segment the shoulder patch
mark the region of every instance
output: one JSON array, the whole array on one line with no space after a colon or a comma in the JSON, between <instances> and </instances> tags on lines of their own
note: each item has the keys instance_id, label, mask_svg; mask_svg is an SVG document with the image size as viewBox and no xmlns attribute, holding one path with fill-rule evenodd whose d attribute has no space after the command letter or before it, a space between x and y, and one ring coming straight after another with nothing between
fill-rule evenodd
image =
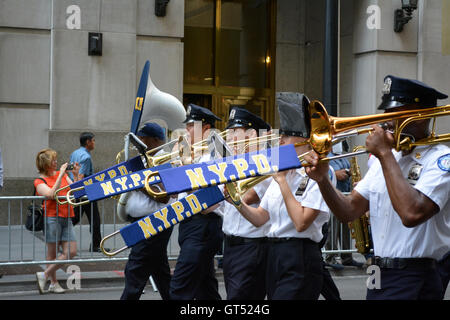
<instances>
[{"instance_id":1,"label":"shoulder patch","mask_svg":"<svg viewBox=\"0 0 450 320\"><path fill-rule=\"evenodd\" d=\"M421 173L422 173L423 167L421 164L415 163L410 169L408 173L408 180L410 184L415 185L420 177Z\"/></svg>"},{"instance_id":2,"label":"shoulder patch","mask_svg":"<svg viewBox=\"0 0 450 320\"><path fill-rule=\"evenodd\" d=\"M295 193L296 196L302 196L304 192L305 191L309 181L309 176L306 176L302 178L298 187L298 188Z\"/></svg>"},{"instance_id":3,"label":"shoulder patch","mask_svg":"<svg viewBox=\"0 0 450 320\"><path fill-rule=\"evenodd\" d=\"M445 171L450 172L450 153L445 155L444 155L438 158L437 163L438 167L442 170Z\"/></svg>"}]
</instances>

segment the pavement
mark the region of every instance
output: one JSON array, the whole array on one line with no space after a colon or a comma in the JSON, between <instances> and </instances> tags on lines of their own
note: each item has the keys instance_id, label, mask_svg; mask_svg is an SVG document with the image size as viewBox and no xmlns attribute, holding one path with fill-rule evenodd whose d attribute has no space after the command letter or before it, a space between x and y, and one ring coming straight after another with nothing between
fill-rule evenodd
<instances>
[{"instance_id":1,"label":"pavement","mask_svg":"<svg viewBox=\"0 0 450 320\"><path fill-rule=\"evenodd\" d=\"M0 226L0 300L13 299L15 294L24 293L37 294L37 288L36 273L45 270L46 265L41 263L45 258L45 244L42 232L34 234L19 226ZM61 286L65 288L80 288L88 290L122 288L124 284L124 270L128 257L129 249L112 258L107 257L101 253L89 251L90 238L89 225L77 225L74 230L77 237L77 248L78 255L70 263L64 264L62 268L57 271L57 277ZM346 279L359 279L364 282L368 275L365 268L346 266L341 271L328 267L330 273L337 283ZM179 250L177 241L178 235L178 230L175 226L168 246L169 262L173 271ZM123 241L120 236L107 243L104 247L115 248L120 248L124 246ZM102 225L102 235L107 235L122 227L121 225ZM216 260L216 277L223 286L223 273L221 268L217 268ZM362 255L354 253L353 259L359 262L366 262ZM79 281L75 278L79 275ZM450 295L450 289L446 293ZM156 300L160 297L156 295Z\"/></svg>"},{"instance_id":2,"label":"pavement","mask_svg":"<svg viewBox=\"0 0 450 320\"><path fill-rule=\"evenodd\" d=\"M20 226L0 226L0 297L12 292L37 290L36 273L45 270L46 265L39 262L45 261L46 250L43 232L33 234ZM64 264L62 268L57 271L57 277L62 287L76 286L76 276L73 272L79 272L80 278L80 287L85 288L103 288L124 286L124 270L128 257L129 249L112 258L107 257L100 252L89 252L90 240L89 225L78 225L74 227L77 240L77 249L78 255L73 259L73 263ZM177 242L178 230L175 226L168 247L169 258L172 271L175 266L177 256L179 252L179 247ZM329 269L333 277L367 275L364 268L346 267L342 270ZM113 248L120 248L124 246L123 239L119 236L105 243L105 247ZM102 225L102 235L110 234L115 230L120 229L123 225ZM223 281L222 269L218 268L216 260L216 276L219 281ZM360 255L355 254L355 260L364 262L364 258Z\"/></svg>"},{"instance_id":3,"label":"pavement","mask_svg":"<svg viewBox=\"0 0 450 320\"><path fill-rule=\"evenodd\" d=\"M93 288L124 287L124 275L123 271L126 262L116 262L112 263L98 262L99 263L77 264L80 268L80 288L86 289ZM0 279L0 300L7 295L14 292L36 291L37 287L36 276L34 271L39 269L42 271L43 269L41 265L36 265L36 268L31 268L28 266L15 266L14 274L8 273L4 273ZM336 271L331 268L329 270L333 278L346 277L358 277L367 276L364 268L346 267L342 270ZM64 272L69 267L67 265L57 271L57 277L59 282L63 288L75 287L76 282L73 278L73 274ZM223 274L222 269L216 267L216 277L219 282L223 282ZM92 271L92 264L96 264L96 269L108 269L104 270ZM175 264L174 259L170 263L172 267L172 271ZM4 268L0 268L0 272L9 272ZM91 271L83 271L86 269Z\"/></svg>"}]
</instances>

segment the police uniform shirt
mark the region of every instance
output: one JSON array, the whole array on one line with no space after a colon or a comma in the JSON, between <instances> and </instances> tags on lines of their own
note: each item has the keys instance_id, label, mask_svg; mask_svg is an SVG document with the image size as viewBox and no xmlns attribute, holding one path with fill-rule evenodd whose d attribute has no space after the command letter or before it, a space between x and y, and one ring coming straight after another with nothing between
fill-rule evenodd
<instances>
[{"instance_id":1,"label":"police uniform shirt","mask_svg":"<svg viewBox=\"0 0 450 320\"><path fill-rule=\"evenodd\" d=\"M131 194L127 202L126 207L126 213L132 217L135 218L143 217L157 211L175 201L173 198L170 198L168 203L161 203L153 200L147 196L147 195L140 191L131 191ZM160 150L154 155L157 156L163 154L165 150Z\"/></svg>"},{"instance_id":2,"label":"police uniform shirt","mask_svg":"<svg viewBox=\"0 0 450 320\"><path fill-rule=\"evenodd\" d=\"M248 238L256 238L265 237L269 229L270 224L269 222L260 227L255 227L253 224L243 217L235 207L235 206L226 201L222 201L220 207L215 211L222 216L223 220L222 230L226 235L230 235L243 237ZM268 178L255 186L254 189L257 194L261 199L270 183L271 179L272 178ZM259 204L252 204L253 207L257 207ZM220 189L223 190L223 187Z\"/></svg>"},{"instance_id":3,"label":"police uniform shirt","mask_svg":"<svg viewBox=\"0 0 450 320\"><path fill-rule=\"evenodd\" d=\"M403 258L409 257L418 258L432 258L439 259L449 250L450 244L449 222L450 218L450 173L450 149L444 145L435 145L416 147L411 154L402 157L401 152L394 152L395 157L402 171L403 175L413 187L429 198L439 206L440 211L422 224L412 228L408 228L403 225L399 216L394 210L390 200L380 162L374 162L363 179L359 182L355 188L362 196L370 201L370 219L375 255L392 258L396 257Z\"/></svg>"},{"instance_id":4,"label":"police uniform shirt","mask_svg":"<svg viewBox=\"0 0 450 320\"><path fill-rule=\"evenodd\" d=\"M272 180L261 202L260 206L270 213L270 227L267 236L273 238L295 237L298 238L308 238L317 243L323 238L322 229L322 225L330 219L330 211L323 198L316 182L308 177L303 167L289 172L286 177L287 182L296 199L302 206L320 211L318 215L308 229L302 232L297 231L287 211L281 191L277 182ZM333 170L330 168L333 185L336 185L336 178Z\"/></svg>"}]
</instances>

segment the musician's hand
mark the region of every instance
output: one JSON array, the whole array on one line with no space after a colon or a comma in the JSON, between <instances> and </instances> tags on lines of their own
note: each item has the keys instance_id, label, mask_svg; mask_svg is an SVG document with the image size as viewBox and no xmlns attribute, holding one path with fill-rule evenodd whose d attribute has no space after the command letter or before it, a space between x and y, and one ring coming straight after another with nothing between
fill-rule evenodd
<instances>
[{"instance_id":1,"label":"musician's hand","mask_svg":"<svg viewBox=\"0 0 450 320\"><path fill-rule=\"evenodd\" d=\"M392 134L388 131L386 131L378 125L371 125L374 131L369 134L366 140L366 148L368 152L373 154L378 158L382 157L386 154L392 152L392 147L394 144L394 138Z\"/></svg>"},{"instance_id":2,"label":"musician's hand","mask_svg":"<svg viewBox=\"0 0 450 320\"><path fill-rule=\"evenodd\" d=\"M276 173L273 175L273 179L279 184L286 180L287 173L291 170L286 170L284 171L280 171Z\"/></svg>"},{"instance_id":3,"label":"musician's hand","mask_svg":"<svg viewBox=\"0 0 450 320\"><path fill-rule=\"evenodd\" d=\"M323 161L319 161L319 155L314 151L312 151L307 154L304 157L305 162L309 165L305 167L305 171L311 179L312 179L318 182L328 178L329 166L328 162Z\"/></svg>"}]
</instances>

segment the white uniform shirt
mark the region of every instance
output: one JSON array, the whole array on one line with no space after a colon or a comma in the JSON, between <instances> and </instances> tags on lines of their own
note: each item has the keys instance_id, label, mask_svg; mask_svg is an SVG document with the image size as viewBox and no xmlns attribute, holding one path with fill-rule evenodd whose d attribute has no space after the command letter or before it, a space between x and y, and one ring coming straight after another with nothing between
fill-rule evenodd
<instances>
[{"instance_id":1,"label":"white uniform shirt","mask_svg":"<svg viewBox=\"0 0 450 320\"><path fill-rule=\"evenodd\" d=\"M359 182L354 189L370 202L370 219L375 255L383 257L426 257L440 259L450 248L450 200L450 172L438 167L438 159L442 156L450 153L450 148L443 145L416 147L412 153L404 157L398 152L394 152L395 157L402 171L404 177L415 176L416 180L409 179L410 183L415 181L414 187L429 198L439 206L440 211L431 218L416 227L408 228L403 225L400 218L393 208L390 200L380 162L375 161L363 179ZM449 167L449 163L444 161L441 165ZM419 174L420 166L423 166ZM421 156L416 157L417 153Z\"/></svg>"},{"instance_id":2,"label":"white uniform shirt","mask_svg":"<svg viewBox=\"0 0 450 320\"><path fill-rule=\"evenodd\" d=\"M161 203L153 200L147 196L147 195L140 191L134 190L136 191L132 191L126 205L126 213L132 217L137 218L146 216L168 205L175 201L170 197L168 203ZM160 150L154 155L157 156L163 154L165 150Z\"/></svg>"},{"instance_id":3,"label":"white uniform shirt","mask_svg":"<svg viewBox=\"0 0 450 320\"><path fill-rule=\"evenodd\" d=\"M281 191L277 182L274 179L269 186L261 202L260 206L270 213L270 227L267 236L277 238L287 237L308 238L318 243L323 238L322 229L323 224L329 220L330 216L330 211L321 194L317 183L306 175L304 168L300 168L289 172L286 177L289 186L296 199L302 206L320 211L318 215L308 229L302 232L297 231L287 211ZM302 182L307 182L301 195L296 194ZM336 178L333 169L330 167L332 175L332 183L336 186Z\"/></svg>"},{"instance_id":4,"label":"white uniform shirt","mask_svg":"<svg viewBox=\"0 0 450 320\"><path fill-rule=\"evenodd\" d=\"M260 227L255 227L253 224L243 217L235 207L235 206L226 201L222 201L219 208L215 211L222 216L223 220L222 229L226 235L241 236L239 237L254 238L265 237L267 234L270 224L271 223L267 223ZM264 194L266 190L270 184L272 178L268 178L255 186L254 189L260 199L262 199ZM259 204L253 204L252 207L258 207ZM223 185L220 189L223 190Z\"/></svg>"}]
</instances>

